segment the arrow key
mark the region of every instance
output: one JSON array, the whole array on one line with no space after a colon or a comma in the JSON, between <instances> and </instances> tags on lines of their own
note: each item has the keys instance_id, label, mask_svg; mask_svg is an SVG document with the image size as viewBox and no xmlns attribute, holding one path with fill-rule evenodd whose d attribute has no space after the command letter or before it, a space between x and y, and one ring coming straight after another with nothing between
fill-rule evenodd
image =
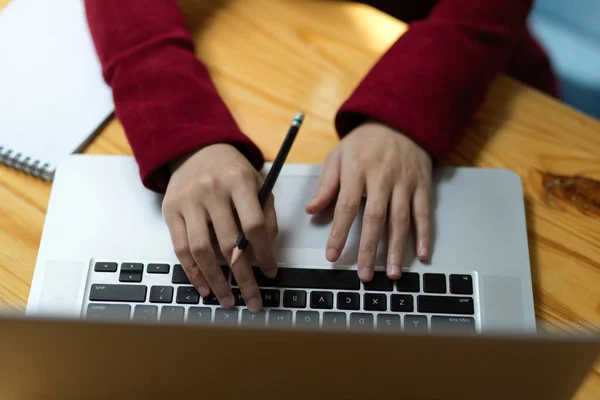
<instances>
[{"instance_id":1,"label":"arrow key","mask_svg":"<svg viewBox=\"0 0 600 400\"><path fill-rule=\"evenodd\" d=\"M119 277L119 281L122 282L141 282L142 280L142 272L133 272L121 271Z\"/></svg>"},{"instance_id":2,"label":"arrow key","mask_svg":"<svg viewBox=\"0 0 600 400\"><path fill-rule=\"evenodd\" d=\"M195 288L191 286L180 286L177 290L176 302L179 304L199 304L199 295Z\"/></svg>"}]
</instances>

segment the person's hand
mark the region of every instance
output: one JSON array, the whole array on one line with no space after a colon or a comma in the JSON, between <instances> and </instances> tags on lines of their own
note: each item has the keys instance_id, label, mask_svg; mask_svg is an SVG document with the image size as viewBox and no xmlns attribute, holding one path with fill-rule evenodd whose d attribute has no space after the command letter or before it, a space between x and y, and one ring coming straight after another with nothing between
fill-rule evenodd
<instances>
[{"instance_id":1,"label":"person's hand","mask_svg":"<svg viewBox=\"0 0 600 400\"><path fill-rule=\"evenodd\" d=\"M253 253L264 274L273 278L277 272L277 264L272 244L277 234L277 225L273 197L269 199L263 210L258 200L258 192L262 182L262 177L238 150L227 144L215 144L203 148L170 164L173 173L167 188L163 204L163 216L169 229L175 252L186 274L202 297L210 295L211 288L223 307L233 307L235 302L231 289L223 274L211 241L211 225L223 256L228 263L240 232L235 215L237 214L241 226L251 245L233 267L233 272L246 304L251 311L259 311L262 306L261 295L251 268L249 252Z\"/></svg>"},{"instance_id":2,"label":"person's hand","mask_svg":"<svg viewBox=\"0 0 600 400\"><path fill-rule=\"evenodd\" d=\"M351 227L358 213L364 192L367 198L364 213L358 260L358 276L364 282L372 279L378 244L383 233L387 216L389 227L389 238L387 260L387 276L392 279L398 279L401 275L401 268L405 243L412 215L416 230L416 251L420 260L427 260L430 250L430 199L432 164L429 154L407 137L382 123L370 121L358 127L344 138L336 149L329 154L325 162L320 183L315 196L306 207L307 212L313 214L324 210L337 197L332 228L326 247L326 257L331 263L338 260L344 247Z\"/></svg>"}]
</instances>

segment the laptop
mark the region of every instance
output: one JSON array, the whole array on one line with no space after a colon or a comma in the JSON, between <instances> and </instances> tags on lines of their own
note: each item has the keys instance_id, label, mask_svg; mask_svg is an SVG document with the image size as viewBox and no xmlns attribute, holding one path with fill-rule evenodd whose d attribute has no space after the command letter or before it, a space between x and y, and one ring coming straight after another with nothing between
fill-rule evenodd
<instances>
[{"instance_id":1,"label":"laptop","mask_svg":"<svg viewBox=\"0 0 600 400\"><path fill-rule=\"evenodd\" d=\"M301 400L310 399L345 400L372 399L449 400L566 400L572 398L600 351L599 337L535 336L527 334L481 335L452 334L394 333L382 331L336 330L297 328L208 325L170 323L164 324L139 321L123 322L30 317L24 318L0 319L0 398L20 400L47 399L279 399Z\"/></svg>"},{"instance_id":2,"label":"laptop","mask_svg":"<svg viewBox=\"0 0 600 400\"><path fill-rule=\"evenodd\" d=\"M575 392L600 351L598 337L547 336L536 333L523 197L519 177L510 171L447 167L436 172L433 199L434 234L432 259L426 265L415 259L414 242L407 243L403 277L394 283L385 277L385 234L380 245L375 278L365 285L356 278L356 260L360 230L360 217L351 229L347 246L338 263L329 263L323 254L332 216L311 217L304 213L304 205L315 190L321 169L319 165L286 164L274 189L279 226L276 250L280 267L277 277L270 280L256 272L263 296L264 310L251 314L245 309L242 297L234 309L222 309L213 297L200 298L178 264L161 213L162 197L145 189L139 181L137 165L130 156L73 156L59 166L55 177L25 317L0 319L0 342L3 361L0 365L0 391L12 398L173 398L192 395L220 398L326 398L337 399L390 398L433 399L526 398L567 399ZM228 273L229 282L236 291L236 283Z\"/></svg>"},{"instance_id":3,"label":"laptop","mask_svg":"<svg viewBox=\"0 0 600 400\"><path fill-rule=\"evenodd\" d=\"M191 285L176 257L161 210L162 197L142 187L134 159L128 156L73 155L63 164L55 176L27 307L27 315L75 317L98 319L280 326L314 326L418 332L448 330L479 333L489 331L532 332L536 330L523 198L520 179L515 173L504 170L461 168L442 168L435 177L433 201L433 240L431 260L426 265L415 258L413 234L407 243L402 278L395 282L387 278L385 271L386 235L381 239L373 281L363 284L357 278L356 265L361 229L360 214L351 228L346 247L339 260L333 264L326 260L324 247L330 231L332 215L309 216L303 209L316 189L321 169L319 165L288 164L283 169L275 186L279 232L275 247L280 269L276 278L270 281L255 268L258 283L262 290L264 310L256 314L247 311L235 281L224 265L223 270L237 298L237 308L221 309L215 297L201 298Z\"/></svg>"}]
</instances>

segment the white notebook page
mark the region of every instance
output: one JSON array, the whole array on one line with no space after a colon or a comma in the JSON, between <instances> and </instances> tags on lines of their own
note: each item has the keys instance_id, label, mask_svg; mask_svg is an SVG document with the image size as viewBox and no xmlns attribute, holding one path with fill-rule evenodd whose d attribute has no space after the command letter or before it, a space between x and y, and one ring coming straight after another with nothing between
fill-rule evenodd
<instances>
[{"instance_id":1,"label":"white notebook page","mask_svg":"<svg viewBox=\"0 0 600 400\"><path fill-rule=\"evenodd\" d=\"M69 154L80 149L84 144L113 111L113 104L110 90L103 80L100 66L86 21L83 0L12 0L0 13L0 146L27 157L50 165L51 170Z\"/></svg>"}]
</instances>

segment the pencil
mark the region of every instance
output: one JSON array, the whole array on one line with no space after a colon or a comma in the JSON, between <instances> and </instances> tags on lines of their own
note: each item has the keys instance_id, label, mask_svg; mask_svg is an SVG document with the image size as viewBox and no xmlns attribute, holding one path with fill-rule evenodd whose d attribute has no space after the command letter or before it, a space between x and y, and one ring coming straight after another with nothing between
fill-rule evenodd
<instances>
[{"instance_id":1,"label":"pencil","mask_svg":"<svg viewBox=\"0 0 600 400\"><path fill-rule=\"evenodd\" d=\"M304 115L302 112L298 112L295 116L292 122L285 139L258 194L258 197L261 208L264 208L279 175L298 132L299 129L304 119ZM232 267L243 253L249 243L243 231L238 238L236 245L232 253L230 268Z\"/></svg>"}]
</instances>

